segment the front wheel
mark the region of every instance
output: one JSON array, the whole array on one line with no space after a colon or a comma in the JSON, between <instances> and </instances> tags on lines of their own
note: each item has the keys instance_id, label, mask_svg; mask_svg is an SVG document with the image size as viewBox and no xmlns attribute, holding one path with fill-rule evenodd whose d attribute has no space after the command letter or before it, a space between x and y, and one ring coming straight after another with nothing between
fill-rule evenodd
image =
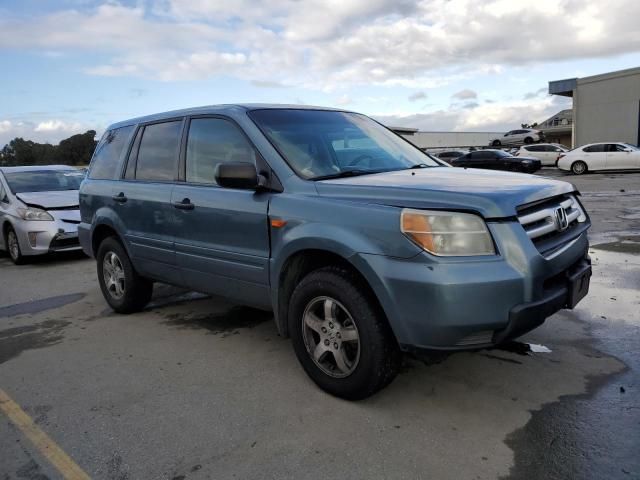
<instances>
[{"instance_id":1,"label":"front wheel","mask_svg":"<svg viewBox=\"0 0 640 480\"><path fill-rule=\"evenodd\" d=\"M301 281L291 296L288 319L294 349L298 359L309 377L321 388L332 395L351 400L363 399L375 393L390 383L397 374L401 360L401 354L383 313L360 279L347 270L337 267L327 267L312 272Z\"/></svg>"},{"instance_id":2,"label":"front wheel","mask_svg":"<svg viewBox=\"0 0 640 480\"><path fill-rule=\"evenodd\" d=\"M97 267L99 284L105 299L112 309L119 313L132 313L142 310L150 300L153 292L153 283L137 274L122 244L115 237L109 237L100 244L97 255Z\"/></svg>"},{"instance_id":3,"label":"front wheel","mask_svg":"<svg viewBox=\"0 0 640 480\"><path fill-rule=\"evenodd\" d=\"M496 147L501 146L501 141L499 140L495 140L492 142L492 146Z\"/></svg>"},{"instance_id":4,"label":"front wheel","mask_svg":"<svg viewBox=\"0 0 640 480\"><path fill-rule=\"evenodd\" d=\"M10 258L14 264L19 265L25 263L25 258L21 251L17 235L12 227L8 227L6 235L5 241Z\"/></svg>"},{"instance_id":5,"label":"front wheel","mask_svg":"<svg viewBox=\"0 0 640 480\"><path fill-rule=\"evenodd\" d=\"M580 175L586 173L588 169L586 163L582 161L576 161L571 165L571 169L572 173L576 175Z\"/></svg>"}]
</instances>

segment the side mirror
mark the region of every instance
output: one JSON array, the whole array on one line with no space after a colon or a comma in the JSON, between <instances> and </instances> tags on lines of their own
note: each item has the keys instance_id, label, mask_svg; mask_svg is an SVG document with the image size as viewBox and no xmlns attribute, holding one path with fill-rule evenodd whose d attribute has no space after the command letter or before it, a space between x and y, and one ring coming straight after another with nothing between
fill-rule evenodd
<instances>
[{"instance_id":1,"label":"side mirror","mask_svg":"<svg viewBox=\"0 0 640 480\"><path fill-rule=\"evenodd\" d=\"M262 186L263 182L258 173L254 164L249 162L227 162L216 165L215 176L216 181L221 187L239 189L256 189Z\"/></svg>"}]
</instances>

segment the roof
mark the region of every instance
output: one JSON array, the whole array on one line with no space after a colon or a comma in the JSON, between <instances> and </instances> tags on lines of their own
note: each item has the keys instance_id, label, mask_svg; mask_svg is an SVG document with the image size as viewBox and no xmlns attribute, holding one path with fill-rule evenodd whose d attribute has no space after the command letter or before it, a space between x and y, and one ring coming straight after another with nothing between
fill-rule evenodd
<instances>
[{"instance_id":1,"label":"roof","mask_svg":"<svg viewBox=\"0 0 640 480\"><path fill-rule=\"evenodd\" d=\"M22 172L35 171L40 171L63 170L76 170L77 168L72 166L66 165L35 165L31 166L20 166L4 167L0 167L0 171L4 173Z\"/></svg>"},{"instance_id":2,"label":"roof","mask_svg":"<svg viewBox=\"0 0 640 480\"><path fill-rule=\"evenodd\" d=\"M573 96L573 90L580 84L597 82L632 75L640 75L640 67L621 70L585 77L551 81L549 83L549 94L553 94L565 96Z\"/></svg>"},{"instance_id":3,"label":"roof","mask_svg":"<svg viewBox=\"0 0 640 480\"><path fill-rule=\"evenodd\" d=\"M552 94L566 96L573 96L573 91L577 86L578 78L569 78L571 79L566 79L554 81L550 81L548 85L548 90L549 94Z\"/></svg>"},{"instance_id":4,"label":"roof","mask_svg":"<svg viewBox=\"0 0 640 480\"><path fill-rule=\"evenodd\" d=\"M310 110L345 111L346 110L319 106L288 104L278 104L244 103L242 104L224 104L204 106L168 111L129 119L115 123L109 126L106 130L132 125L159 120L190 115L221 114L227 114L266 109L287 109Z\"/></svg>"}]
</instances>

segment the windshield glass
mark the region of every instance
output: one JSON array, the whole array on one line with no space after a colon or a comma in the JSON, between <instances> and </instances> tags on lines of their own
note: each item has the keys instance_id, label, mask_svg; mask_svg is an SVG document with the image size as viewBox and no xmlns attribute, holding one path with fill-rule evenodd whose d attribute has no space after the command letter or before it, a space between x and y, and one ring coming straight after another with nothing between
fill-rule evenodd
<instances>
[{"instance_id":1,"label":"windshield glass","mask_svg":"<svg viewBox=\"0 0 640 480\"><path fill-rule=\"evenodd\" d=\"M496 157L511 157L512 155L507 152L500 150L496 150L495 153Z\"/></svg>"},{"instance_id":2,"label":"windshield glass","mask_svg":"<svg viewBox=\"0 0 640 480\"><path fill-rule=\"evenodd\" d=\"M16 194L20 193L52 191L79 190L80 185L84 177L84 172L75 170L43 170L5 173L5 177L11 190Z\"/></svg>"},{"instance_id":3,"label":"windshield glass","mask_svg":"<svg viewBox=\"0 0 640 480\"><path fill-rule=\"evenodd\" d=\"M640 147L639 149L637 146L631 144L625 143L624 146L629 148L630 149L634 151L640 151Z\"/></svg>"},{"instance_id":4,"label":"windshield glass","mask_svg":"<svg viewBox=\"0 0 640 480\"><path fill-rule=\"evenodd\" d=\"M269 109L250 112L250 116L280 152L288 163L300 177L307 179L315 179L319 177L334 176L349 172L368 173L405 169L418 166L436 167L440 165L417 148L367 117L359 114L333 111L284 109Z\"/></svg>"}]
</instances>

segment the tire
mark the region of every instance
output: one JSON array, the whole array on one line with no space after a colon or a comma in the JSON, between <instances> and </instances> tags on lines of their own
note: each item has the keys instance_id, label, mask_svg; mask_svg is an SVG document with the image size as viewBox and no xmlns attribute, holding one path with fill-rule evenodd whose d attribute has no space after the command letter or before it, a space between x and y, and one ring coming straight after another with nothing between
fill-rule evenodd
<instances>
[{"instance_id":1,"label":"tire","mask_svg":"<svg viewBox=\"0 0 640 480\"><path fill-rule=\"evenodd\" d=\"M26 258L22 253L20 247L17 235L13 227L9 226L7 229L5 236L5 244L10 258L12 262L16 265L21 265L26 263Z\"/></svg>"},{"instance_id":2,"label":"tire","mask_svg":"<svg viewBox=\"0 0 640 480\"><path fill-rule=\"evenodd\" d=\"M585 162L581 161L575 161L571 166L571 172L576 175L581 175L587 172L588 168Z\"/></svg>"},{"instance_id":3,"label":"tire","mask_svg":"<svg viewBox=\"0 0 640 480\"><path fill-rule=\"evenodd\" d=\"M497 147L497 146L501 146L501 141L499 140L495 140L492 142L492 146Z\"/></svg>"},{"instance_id":4,"label":"tire","mask_svg":"<svg viewBox=\"0 0 640 480\"><path fill-rule=\"evenodd\" d=\"M386 318L372 295L355 274L341 267L325 267L310 273L298 284L290 299L288 317L293 346L298 359L309 377L322 389L332 395L349 400L359 400L369 397L389 384L396 376L402 360L402 356ZM314 358L313 352L323 352Z\"/></svg>"},{"instance_id":5,"label":"tire","mask_svg":"<svg viewBox=\"0 0 640 480\"><path fill-rule=\"evenodd\" d=\"M530 144L534 142L533 138L531 137L527 137L524 139L524 143L526 144Z\"/></svg>"},{"instance_id":6,"label":"tire","mask_svg":"<svg viewBox=\"0 0 640 480\"><path fill-rule=\"evenodd\" d=\"M97 269L99 284L105 299L112 309L118 313L131 313L140 311L147 305L151 298L153 290L153 283L137 274L122 244L114 237L108 237L100 243L97 255Z\"/></svg>"}]
</instances>

